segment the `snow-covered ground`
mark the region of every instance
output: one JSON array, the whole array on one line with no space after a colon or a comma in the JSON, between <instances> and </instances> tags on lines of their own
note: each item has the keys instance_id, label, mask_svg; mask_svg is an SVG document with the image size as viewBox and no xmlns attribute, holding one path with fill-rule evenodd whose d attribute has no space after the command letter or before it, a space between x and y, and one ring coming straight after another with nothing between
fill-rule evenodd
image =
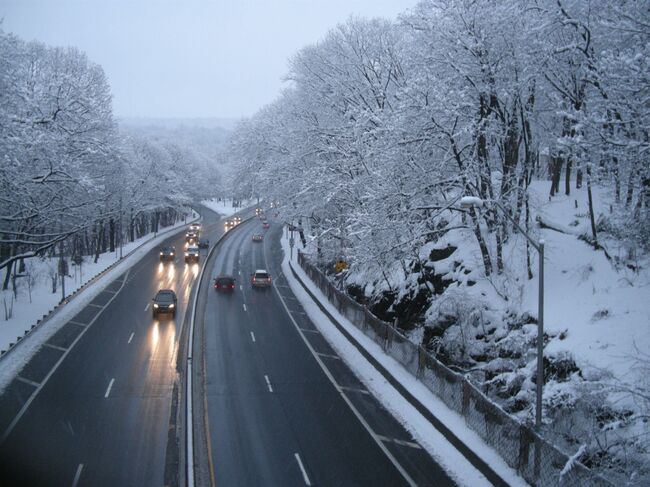
<instances>
[{"instance_id":1,"label":"snow-covered ground","mask_svg":"<svg viewBox=\"0 0 650 487\"><path fill-rule=\"evenodd\" d=\"M232 200L226 199L214 199L210 200L205 200L201 202L201 204L223 216L229 216L251 205L252 201L248 200L244 200L240 201L241 205L237 207L232 207Z\"/></svg>"},{"instance_id":2,"label":"snow-covered ground","mask_svg":"<svg viewBox=\"0 0 650 487\"><path fill-rule=\"evenodd\" d=\"M289 262L290 249L288 238L283 233L282 242L284 253L282 268L292 290L311 319L326 339L366 386L407 430L460 485L473 486L491 485L484 476L471 465L407 400L402 397L338 330L305 291L292 274ZM384 353L382 349L338 312L295 261L295 251L294 256L293 268L310 290L340 324L394 376L408 390L431 411L467 445L485 461L505 480L514 487L529 485L501 459L497 453L466 425L462 417L450 409L400 364Z\"/></svg>"}]
</instances>

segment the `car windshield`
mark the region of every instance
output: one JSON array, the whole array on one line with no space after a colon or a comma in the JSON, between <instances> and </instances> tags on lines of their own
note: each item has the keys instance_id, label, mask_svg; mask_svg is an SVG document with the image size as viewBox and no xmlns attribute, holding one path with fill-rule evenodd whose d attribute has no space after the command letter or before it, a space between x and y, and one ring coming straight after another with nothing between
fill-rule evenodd
<instances>
[{"instance_id":1,"label":"car windshield","mask_svg":"<svg viewBox=\"0 0 650 487\"><path fill-rule=\"evenodd\" d=\"M166 291L164 292L159 292L156 297L154 301L165 304L172 303L173 303L174 299L174 294L171 292Z\"/></svg>"},{"instance_id":2,"label":"car windshield","mask_svg":"<svg viewBox=\"0 0 650 487\"><path fill-rule=\"evenodd\" d=\"M260 279L268 279L269 277L268 273L264 272L258 272L255 274L255 278Z\"/></svg>"}]
</instances>

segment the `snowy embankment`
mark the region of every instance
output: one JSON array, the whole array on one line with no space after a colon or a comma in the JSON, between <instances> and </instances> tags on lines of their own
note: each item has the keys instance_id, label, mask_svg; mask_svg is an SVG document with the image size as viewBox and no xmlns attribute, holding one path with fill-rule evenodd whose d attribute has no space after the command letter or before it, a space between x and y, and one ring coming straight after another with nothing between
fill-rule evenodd
<instances>
[{"instance_id":1,"label":"snowy embankment","mask_svg":"<svg viewBox=\"0 0 650 487\"><path fill-rule=\"evenodd\" d=\"M467 445L500 476L514 487L528 485L513 469L509 468L496 452L466 425L463 418L451 410L419 381L348 320L331 304L295 261L289 266L290 249L288 239L284 233L281 241L284 252L282 270L291 288L312 321L330 344L372 393L429 453L449 474L459 485L472 486L491 485L486 478L465 459L426 418L421 415L360 353L331 322L293 276L292 269L296 272L312 293L328 311L380 364L454 433L461 441Z\"/></svg>"},{"instance_id":2,"label":"snowy embankment","mask_svg":"<svg viewBox=\"0 0 650 487\"><path fill-rule=\"evenodd\" d=\"M0 322L0 350L6 351L1 357L0 392L22 368L39 347L71 318L98 295L105 286L136 263L148 252L170 236L174 231L179 231L190 221L199 216L194 211L192 217L163 229L154 236L149 234L123 246L122 251L123 258L120 262L119 251L101 254L96 264L88 256L80 266L70 266L70 277L66 279L66 303L61 306L57 306L61 299L60 278L57 287L57 291L53 294L51 276L57 269L57 259L32 259L26 263L28 271L32 277L31 296L27 283L17 280L17 298L13 298L13 291L3 291L3 300L8 308L13 301L12 318ZM37 321L41 320L47 315L48 319L37 326ZM93 279L97 279L88 285Z\"/></svg>"},{"instance_id":3,"label":"snowy embankment","mask_svg":"<svg viewBox=\"0 0 650 487\"><path fill-rule=\"evenodd\" d=\"M232 204L232 200L224 199L213 199L211 200L203 200L201 204L225 217L229 216L253 204L251 200L241 200L239 206L234 207Z\"/></svg>"},{"instance_id":4,"label":"snowy embankment","mask_svg":"<svg viewBox=\"0 0 650 487\"><path fill-rule=\"evenodd\" d=\"M615 223L621 219L615 214L612 195L596 186L593 191L599 249L593 245L586 188L571 190L571 195L558 194L549 200L549 181L535 181L530 186L532 223L530 231L535 240L545 240L544 370L545 378L543 394L544 435L570 455L584 446L580 460L608 474L649 478L650 427L647 419L650 411L650 257L640 244L617 238ZM415 302L414 296L430 283L436 285L436 294L430 297L423 312L424 325L399 322L414 342L426 346L450 365L463 370L494 400L508 412L530 424L534 416L539 263L537 251L530 247L530 280L527 273L525 237L511 232L503 250L504 273L485 277L482 258L472 229L453 229L420 249L421 269L405 275L402 266L397 264L386 273L398 302ZM361 270L347 277L346 284L356 284L370 302L378 302L388 291L387 285L367 271ZM492 246L489 253L495 258L496 252Z\"/></svg>"}]
</instances>

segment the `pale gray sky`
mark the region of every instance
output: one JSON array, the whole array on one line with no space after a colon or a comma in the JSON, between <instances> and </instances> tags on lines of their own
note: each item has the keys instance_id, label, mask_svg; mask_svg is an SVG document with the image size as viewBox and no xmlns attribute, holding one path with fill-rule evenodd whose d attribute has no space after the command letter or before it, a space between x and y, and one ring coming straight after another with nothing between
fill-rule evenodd
<instances>
[{"instance_id":1,"label":"pale gray sky","mask_svg":"<svg viewBox=\"0 0 650 487\"><path fill-rule=\"evenodd\" d=\"M301 47L317 41L331 28L353 15L391 18L416 4L417 0L0 0L0 14L3 29L27 40L38 40L50 45L73 45L86 52L91 60L103 66L109 78L114 96L114 112L119 117L234 117L249 116L278 95L287 66L287 59Z\"/></svg>"}]
</instances>

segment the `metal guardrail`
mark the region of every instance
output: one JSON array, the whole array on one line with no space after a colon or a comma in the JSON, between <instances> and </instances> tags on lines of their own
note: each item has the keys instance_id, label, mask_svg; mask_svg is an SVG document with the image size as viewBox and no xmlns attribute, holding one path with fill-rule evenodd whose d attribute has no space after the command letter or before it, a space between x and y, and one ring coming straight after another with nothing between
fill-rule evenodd
<instances>
[{"instance_id":1,"label":"metal guardrail","mask_svg":"<svg viewBox=\"0 0 650 487\"><path fill-rule=\"evenodd\" d=\"M393 326L375 317L368 310L341 291L317 268L311 264L303 253L298 253L298 262L307 275L318 287L336 309L367 336L382 347L384 351L402 365L450 408L462 416L468 426L492 446L508 465L515 470L529 483L540 486L566 486L613 487L612 483L595 473L579 462L575 462L563 473L570 460L569 456L547 441L533 430L508 414L486 396L463 375L451 370L439 361L424 348L413 343Z\"/></svg>"}]
</instances>

